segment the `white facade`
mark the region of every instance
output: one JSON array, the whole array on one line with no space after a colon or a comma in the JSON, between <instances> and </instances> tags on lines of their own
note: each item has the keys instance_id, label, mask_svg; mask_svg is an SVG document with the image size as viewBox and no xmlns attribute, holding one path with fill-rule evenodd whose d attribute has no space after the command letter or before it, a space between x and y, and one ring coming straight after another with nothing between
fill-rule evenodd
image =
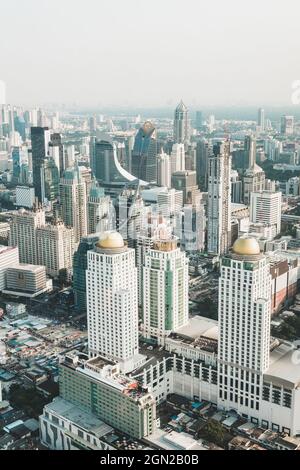
<instances>
[{"instance_id":1,"label":"white facade","mask_svg":"<svg viewBox=\"0 0 300 470\"><path fill-rule=\"evenodd\" d=\"M71 270L73 261L73 256L75 248L74 236L74 232L72 228L66 228L62 222L56 222L58 223L46 225L36 230L36 238L39 264L45 266L48 274L54 277L58 277L60 269L64 269Z\"/></svg>"},{"instance_id":2,"label":"white facade","mask_svg":"<svg viewBox=\"0 0 300 470\"><path fill-rule=\"evenodd\" d=\"M164 186L169 188L171 185L171 170L170 159L169 155L165 153L161 153L157 158L157 181L159 186Z\"/></svg>"},{"instance_id":3,"label":"white facade","mask_svg":"<svg viewBox=\"0 0 300 470\"><path fill-rule=\"evenodd\" d=\"M250 206L250 222L257 223L262 223L271 226L273 230L273 237L280 233L281 229L281 216L282 194L281 192L262 191L260 192L255 192L251 193Z\"/></svg>"},{"instance_id":4,"label":"white facade","mask_svg":"<svg viewBox=\"0 0 300 470\"><path fill-rule=\"evenodd\" d=\"M245 239L245 244L250 240L258 248L251 254L234 254L230 257L223 258L219 283L219 339L218 356L219 406L228 409L233 409L242 414L253 417L259 417L260 399L262 394L263 374L269 367L270 329L271 307L270 303L271 281L269 266L265 257L259 254L259 248L256 241L252 239Z\"/></svg>"},{"instance_id":5,"label":"white facade","mask_svg":"<svg viewBox=\"0 0 300 470\"><path fill-rule=\"evenodd\" d=\"M6 287L6 274L8 267L13 267L18 265L19 263L19 256L18 247L8 246L0 246L0 291L4 290Z\"/></svg>"},{"instance_id":6,"label":"white facade","mask_svg":"<svg viewBox=\"0 0 300 470\"><path fill-rule=\"evenodd\" d=\"M20 263L38 264L38 257L36 241L36 229L45 225L45 212L41 209L32 212L21 209L13 215L10 225L9 244L12 246L18 246L19 250Z\"/></svg>"},{"instance_id":7,"label":"white facade","mask_svg":"<svg viewBox=\"0 0 300 470\"><path fill-rule=\"evenodd\" d=\"M231 166L230 145L228 141L214 146L214 155L208 158L208 253L216 255L221 255L227 252L229 248L231 240Z\"/></svg>"},{"instance_id":8,"label":"white facade","mask_svg":"<svg viewBox=\"0 0 300 470\"><path fill-rule=\"evenodd\" d=\"M177 248L177 239L158 240L145 256L143 271L143 335L147 338L157 340L159 344L164 344L165 338L171 331L175 331L188 322L188 260L184 252Z\"/></svg>"},{"instance_id":9,"label":"white facade","mask_svg":"<svg viewBox=\"0 0 300 470\"><path fill-rule=\"evenodd\" d=\"M73 227L74 231L75 243L79 242L82 237L87 235L87 208L86 185L78 169L71 169L66 171L63 178L61 179L59 187L59 198L62 218L66 226Z\"/></svg>"},{"instance_id":10,"label":"white facade","mask_svg":"<svg viewBox=\"0 0 300 470\"><path fill-rule=\"evenodd\" d=\"M177 171L184 171L185 169L185 151L184 144L180 143L174 143L172 147L172 151L170 156L171 174L172 174Z\"/></svg>"},{"instance_id":11,"label":"white facade","mask_svg":"<svg viewBox=\"0 0 300 470\"><path fill-rule=\"evenodd\" d=\"M138 353L138 313L137 290L137 270L135 266L135 250L126 247L120 235L116 233L110 234L117 239L117 243L110 242L110 235L107 242L100 240L95 249L88 252L88 268L86 272L88 333L88 339L89 351L92 356L100 355L112 360L121 361L128 361Z\"/></svg>"},{"instance_id":12,"label":"white facade","mask_svg":"<svg viewBox=\"0 0 300 470\"><path fill-rule=\"evenodd\" d=\"M23 186L17 186L16 189L16 206L21 207L32 209L33 206L35 202L35 191L33 187Z\"/></svg>"}]
</instances>

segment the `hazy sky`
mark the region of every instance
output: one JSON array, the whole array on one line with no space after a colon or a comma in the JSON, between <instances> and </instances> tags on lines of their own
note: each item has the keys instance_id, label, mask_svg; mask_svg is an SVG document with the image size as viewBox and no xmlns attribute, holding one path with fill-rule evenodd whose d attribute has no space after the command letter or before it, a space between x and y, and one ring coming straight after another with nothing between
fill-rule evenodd
<instances>
[{"instance_id":1,"label":"hazy sky","mask_svg":"<svg viewBox=\"0 0 300 470\"><path fill-rule=\"evenodd\" d=\"M7 89L7 102L27 104L59 103L102 106L173 106L181 97L189 105L270 105L291 104L292 82L300 78L300 0L150 0L0 0L0 79L5 80Z\"/></svg>"}]
</instances>

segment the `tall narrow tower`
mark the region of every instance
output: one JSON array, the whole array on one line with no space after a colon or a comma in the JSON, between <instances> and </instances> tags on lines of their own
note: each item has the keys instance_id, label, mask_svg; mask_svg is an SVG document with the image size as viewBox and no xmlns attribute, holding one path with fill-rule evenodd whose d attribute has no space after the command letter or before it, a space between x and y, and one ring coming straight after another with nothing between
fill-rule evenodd
<instances>
[{"instance_id":1,"label":"tall narrow tower","mask_svg":"<svg viewBox=\"0 0 300 470\"><path fill-rule=\"evenodd\" d=\"M231 183L230 179L231 175L230 141L225 142L218 143L213 146L213 153L208 160L208 252L215 255L223 255L228 251L231 240Z\"/></svg>"},{"instance_id":2,"label":"tall narrow tower","mask_svg":"<svg viewBox=\"0 0 300 470\"><path fill-rule=\"evenodd\" d=\"M177 239L168 237L165 239L161 239L154 242L153 247L145 256L143 271L143 333L146 338L151 339L163 345L166 336L171 332L176 330L188 322L188 260L185 254L177 246Z\"/></svg>"},{"instance_id":3,"label":"tall narrow tower","mask_svg":"<svg viewBox=\"0 0 300 470\"><path fill-rule=\"evenodd\" d=\"M88 339L89 352L91 356L103 356L110 360L117 361L129 364L138 352L138 312L137 289L137 270L135 266L135 250L126 246L122 237L118 232L105 232L95 246L94 250L88 251L88 267L86 273L87 299ZM124 365L125 371L129 367Z\"/></svg>"},{"instance_id":4,"label":"tall narrow tower","mask_svg":"<svg viewBox=\"0 0 300 470\"><path fill-rule=\"evenodd\" d=\"M190 142L190 123L189 118L188 109L185 105L182 100L181 100L175 110L174 119L174 139L175 143L183 143L187 147Z\"/></svg>"},{"instance_id":5,"label":"tall narrow tower","mask_svg":"<svg viewBox=\"0 0 300 470\"><path fill-rule=\"evenodd\" d=\"M74 227L74 238L76 243L78 243L82 237L87 235L87 211L86 188L86 184L81 175L78 167L76 168L71 168L65 171L63 177L60 182L59 189L59 196L61 216L66 226Z\"/></svg>"},{"instance_id":6,"label":"tall narrow tower","mask_svg":"<svg viewBox=\"0 0 300 470\"><path fill-rule=\"evenodd\" d=\"M254 418L258 418L263 384L263 373L269 368L270 340L270 325L271 279L267 259L260 251L257 241L252 238L240 238L233 244L233 252L222 259L221 270L221 276L219 282L219 347L218 354L219 406L226 409L234 409L239 413Z\"/></svg>"}]
</instances>

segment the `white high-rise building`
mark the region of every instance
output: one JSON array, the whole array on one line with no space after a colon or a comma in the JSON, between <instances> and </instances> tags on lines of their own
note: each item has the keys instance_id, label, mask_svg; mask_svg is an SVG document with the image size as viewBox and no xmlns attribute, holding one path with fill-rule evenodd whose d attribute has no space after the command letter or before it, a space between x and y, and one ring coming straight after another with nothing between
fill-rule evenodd
<instances>
[{"instance_id":1,"label":"white high-rise building","mask_svg":"<svg viewBox=\"0 0 300 470\"><path fill-rule=\"evenodd\" d=\"M143 271L143 323L142 328L144 337L158 342L163 345L167 336L188 322L188 260L185 254L177 246L178 242L177 238L168 238L155 241L153 247L145 256Z\"/></svg>"},{"instance_id":2,"label":"white high-rise building","mask_svg":"<svg viewBox=\"0 0 300 470\"><path fill-rule=\"evenodd\" d=\"M263 108L259 108L258 113L258 126L260 131L263 132L264 132L265 128L265 112Z\"/></svg>"},{"instance_id":3,"label":"white high-rise building","mask_svg":"<svg viewBox=\"0 0 300 470\"><path fill-rule=\"evenodd\" d=\"M174 144L173 144L171 153L170 158L170 166L171 176L174 172L179 171L184 171L185 169L185 151L184 144L180 143L176 143Z\"/></svg>"},{"instance_id":4,"label":"white high-rise building","mask_svg":"<svg viewBox=\"0 0 300 470\"><path fill-rule=\"evenodd\" d=\"M159 192L157 196L157 203L158 209L164 217L173 217L176 213L178 211L183 207L183 192L172 188L166 188Z\"/></svg>"},{"instance_id":5,"label":"white high-rise building","mask_svg":"<svg viewBox=\"0 0 300 470\"><path fill-rule=\"evenodd\" d=\"M88 251L88 267L86 273L87 299L88 339L89 352L92 357L99 355L111 360L123 362L123 369L128 369L138 352L138 313L137 290L137 270L135 264L135 254L134 249L128 248L124 243L122 236L116 232L104 232L93 250Z\"/></svg>"},{"instance_id":6,"label":"white high-rise building","mask_svg":"<svg viewBox=\"0 0 300 470\"><path fill-rule=\"evenodd\" d=\"M19 258L18 247L8 246L4 246L0 245L0 291L4 290L6 287L6 274L8 267L15 267L19 265Z\"/></svg>"},{"instance_id":7,"label":"white high-rise building","mask_svg":"<svg viewBox=\"0 0 300 470\"><path fill-rule=\"evenodd\" d=\"M67 228L63 222L57 222L55 223L46 225L43 227L37 228L36 235L38 258L39 264L45 266L48 274L54 277L58 277L61 269L71 270L72 268L73 256L75 248L74 237L74 232L72 228Z\"/></svg>"},{"instance_id":8,"label":"white high-rise building","mask_svg":"<svg viewBox=\"0 0 300 470\"><path fill-rule=\"evenodd\" d=\"M86 183L82 177L78 167L65 170L63 177L60 182L59 189L59 197L61 217L66 226L74 228L74 234L75 242L78 243L82 237L87 235L87 208L86 187Z\"/></svg>"},{"instance_id":9,"label":"white high-rise building","mask_svg":"<svg viewBox=\"0 0 300 470\"><path fill-rule=\"evenodd\" d=\"M265 256L261 254L257 241L252 238L240 238L234 243L232 254L223 258L221 266L221 276L219 282L219 335L218 358L218 372L219 392L218 405L224 409L235 409L238 413L258 419L260 415L260 403L262 395L263 381L263 375L269 367L270 349L271 289L271 279L268 262Z\"/></svg>"},{"instance_id":10,"label":"white high-rise building","mask_svg":"<svg viewBox=\"0 0 300 470\"><path fill-rule=\"evenodd\" d=\"M10 225L9 244L12 246L18 246L19 250L19 259L21 263L30 264L39 264L36 240L36 229L45 226L45 211L41 209L36 210L31 212L21 208L17 213L13 214Z\"/></svg>"},{"instance_id":11,"label":"white high-rise building","mask_svg":"<svg viewBox=\"0 0 300 470\"><path fill-rule=\"evenodd\" d=\"M231 241L231 166L230 143L227 141L222 143L218 143L213 146L213 155L209 157L208 162L208 253L221 256L228 251Z\"/></svg>"},{"instance_id":12,"label":"white high-rise building","mask_svg":"<svg viewBox=\"0 0 300 470\"><path fill-rule=\"evenodd\" d=\"M93 184L90 190L87 203L88 230L88 234L100 233L109 230L111 227L111 222L109 216L111 204L110 196L105 196L103 187L101 188L95 184Z\"/></svg>"},{"instance_id":13,"label":"white high-rise building","mask_svg":"<svg viewBox=\"0 0 300 470\"><path fill-rule=\"evenodd\" d=\"M159 239L165 237L171 237L172 231L172 226L167 224L163 216L154 212L153 212L150 207L150 211L144 213L147 216L142 219L141 230L137 236L136 243L136 264L138 272L138 302L140 307L142 305L143 293L143 269L146 253L148 253L151 248L153 248L154 242ZM148 206L146 209L149 210Z\"/></svg>"},{"instance_id":14,"label":"white high-rise building","mask_svg":"<svg viewBox=\"0 0 300 470\"><path fill-rule=\"evenodd\" d=\"M265 190L258 192L252 192L250 202L250 222L257 223L261 223L272 227L274 237L281 232L281 216L282 192L274 192Z\"/></svg>"},{"instance_id":15,"label":"white high-rise building","mask_svg":"<svg viewBox=\"0 0 300 470\"><path fill-rule=\"evenodd\" d=\"M177 143L183 143L187 147L190 141L190 122L188 113L188 109L182 101L178 105L175 110L174 121L174 141Z\"/></svg>"},{"instance_id":16,"label":"white high-rise building","mask_svg":"<svg viewBox=\"0 0 300 470\"><path fill-rule=\"evenodd\" d=\"M159 186L170 187L171 187L171 172L170 159L169 155L163 152L157 156L157 182Z\"/></svg>"}]
</instances>

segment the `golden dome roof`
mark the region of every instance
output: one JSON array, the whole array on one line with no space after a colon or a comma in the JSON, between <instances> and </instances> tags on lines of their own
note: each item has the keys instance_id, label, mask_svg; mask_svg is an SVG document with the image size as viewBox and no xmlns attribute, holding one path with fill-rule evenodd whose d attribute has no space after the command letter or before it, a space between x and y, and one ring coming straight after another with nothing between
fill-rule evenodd
<instances>
[{"instance_id":1,"label":"golden dome roof","mask_svg":"<svg viewBox=\"0 0 300 470\"><path fill-rule=\"evenodd\" d=\"M100 248L106 248L110 249L119 248L123 248L124 246L124 242L123 238L120 233L116 232L104 232L100 237L100 241L95 245Z\"/></svg>"},{"instance_id":2,"label":"golden dome roof","mask_svg":"<svg viewBox=\"0 0 300 470\"><path fill-rule=\"evenodd\" d=\"M254 238L240 238L235 241L235 242L232 249L235 254L240 255L258 255L260 254L260 250L259 245L256 239Z\"/></svg>"}]
</instances>

